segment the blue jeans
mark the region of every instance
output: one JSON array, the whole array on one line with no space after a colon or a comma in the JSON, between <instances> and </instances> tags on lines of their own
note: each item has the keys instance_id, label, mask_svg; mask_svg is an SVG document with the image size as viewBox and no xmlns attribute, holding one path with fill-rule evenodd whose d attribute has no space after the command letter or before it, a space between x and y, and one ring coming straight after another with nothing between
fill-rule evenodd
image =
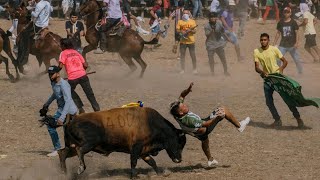
<instances>
[{"instance_id":1,"label":"blue jeans","mask_svg":"<svg viewBox=\"0 0 320 180\"><path fill-rule=\"evenodd\" d=\"M274 104L273 95L274 89L272 89L265 81L264 84L264 92L266 101L266 105L267 105L271 113L274 120L276 121L280 121L280 115L278 113L276 108ZM300 115L296 107L287 104L287 105L295 118L300 118Z\"/></svg>"},{"instance_id":2,"label":"blue jeans","mask_svg":"<svg viewBox=\"0 0 320 180\"><path fill-rule=\"evenodd\" d=\"M228 36L232 44L237 45L239 45L237 35L233 32L231 32L227 30L225 30L226 35Z\"/></svg>"},{"instance_id":3,"label":"blue jeans","mask_svg":"<svg viewBox=\"0 0 320 180\"><path fill-rule=\"evenodd\" d=\"M293 47L283 47L279 46L279 49L283 55L283 56L288 52L289 52L295 63L299 74L301 74L303 70L300 59L299 53L297 52L297 48ZM279 66L281 65L281 61L279 60L277 61Z\"/></svg>"},{"instance_id":4,"label":"blue jeans","mask_svg":"<svg viewBox=\"0 0 320 180\"><path fill-rule=\"evenodd\" d=\"M192 14L193 18L196 18L199 12L199 16L202 17L203 17L202 8L202 4L201 0L192 0L193 6L193 12Z\"/></svg>"},{"instance_id":5,"label":"blue jeans","mask_svg":"<svg viewBox=\"0 0 320 180\"><path fill-rule=\"evenodd\" d=\"M48 126L47 127L48 131L52 141L54 148L54 150L58 150L62 148L61 147L58 134L56 130L56 128L52 128ZM60 112L56 112L53 117L53 119L54 117L57 121L58 119L61 115L61 113Z\"/></svg>"}]
</instances>

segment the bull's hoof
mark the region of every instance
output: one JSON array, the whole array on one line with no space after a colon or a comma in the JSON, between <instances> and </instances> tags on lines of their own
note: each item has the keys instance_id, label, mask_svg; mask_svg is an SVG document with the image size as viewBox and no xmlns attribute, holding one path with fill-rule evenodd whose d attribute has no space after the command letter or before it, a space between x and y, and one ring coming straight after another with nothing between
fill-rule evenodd
<instances>
[{"instance_id":1,"label":"bull's hoof","mask_svg":"<svg viewBox=\"0 0 320 180\"><path fill-rule=\"evenodd\" d=\"M85 169L85 167L81 165L78 167L77 174L79 175L83 173Z\"/></svg>"}]
</instances>

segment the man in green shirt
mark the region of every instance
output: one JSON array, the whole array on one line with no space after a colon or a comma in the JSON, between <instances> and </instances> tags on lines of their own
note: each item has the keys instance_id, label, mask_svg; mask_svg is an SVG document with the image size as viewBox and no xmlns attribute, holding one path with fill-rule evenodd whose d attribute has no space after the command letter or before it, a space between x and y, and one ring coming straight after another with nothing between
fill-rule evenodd
<instances>
[{"instance_id":1,"label":"man in green shirt","mask_svg":"<svg viewBox=\"0 0 320 180\"><path fill-rule=\"evenodd\" d=\"M201 119L198 115L191 112L188 107L184 102L185 97L190 93L193 85L192 82L189 87L183 91L181 93L178 101L172 103L170 112L179 124L182 130L183 130L190 135L195 137L202 141L202 149L207 157L208 161L208 167L219 164L212 156L210 152L208 135L210 134L218 123L225 118L230 122L236 127L237 127L239 132L243 132L246 127L246 125L250 122L250 118L248 117L244 120L240 122L238 121L226 107L220 107L216 109L205 119Z\"/></svg>"}]
</instances>

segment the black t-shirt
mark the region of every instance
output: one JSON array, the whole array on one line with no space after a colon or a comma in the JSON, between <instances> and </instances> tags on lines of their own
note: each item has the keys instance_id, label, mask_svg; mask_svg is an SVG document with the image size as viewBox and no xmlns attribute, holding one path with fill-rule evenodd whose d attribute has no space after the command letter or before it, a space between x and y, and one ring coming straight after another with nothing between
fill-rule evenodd
<instances>
[{"instance_id":1,"label":"black t-shirt","mask_svg":"<svg viewBox=\"0 0 320 180\"><path fill-rule=\"evenodd\" d=\"M80 32L84 30L84 26L82 22L80 21L78 21L74 24L73 25L71 21L66 21L65 28L70 30L70 33L74 34L76 32ZM73 42L73 44L75 47L76 48L82 47L81 46L81 40L79 35L77 39L77 40ZM74 26L75 24L75 28Z\"/></svg>"},{"instance_id":2,"label":"black t-shirt","mask_svg":"<svg viewBox=\"0 0 320 180\"><path fill-rule=\"evenodd\" d=\"M296 21L292 19L288 22L284 22L283 18L282 20L279 21L277 25L277 30L281 32L281 37L280 46L285 47L293 47L296 42L296 37L297 35L295 31L299 29L299 27Z\"/></svg>"},{"instance_id":3,"label":"black t-shirt","mask_svg":"<svg viewBox=\"0 0 320 180\"><path fill-rule=\"evenodd\" d=\"M73 25L71 21L66 21L65 27L66 29L70 29L70 31L73 35L74 34L76 30L77 31L79 32L84 30L84 26L82 22L81 21L77 21L75 25L75 28L73 28Z\"/></svg>"}]
</instances>

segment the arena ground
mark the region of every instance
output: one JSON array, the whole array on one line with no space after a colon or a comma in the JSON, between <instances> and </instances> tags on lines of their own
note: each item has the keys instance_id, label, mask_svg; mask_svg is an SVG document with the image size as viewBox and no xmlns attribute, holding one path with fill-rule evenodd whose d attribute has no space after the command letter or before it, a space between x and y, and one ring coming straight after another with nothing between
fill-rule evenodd
<instances>
[{"instance_id":1,"label":"arena ground","mask_svg":"<svg viewBox=\"0 0 320 180\"><path fill-rule=\"evenodd\" d=\"M126 76L130 70L117 54L107 53L100 55L89 53L88 60L91 66L97 73L89 76L98 101L103 109L110 109L131 102L142 100L146 106L154 108L173 123L177 125L169 113L169 105L191 81L195 83L192 93L187 97L187 101L192 111L204 117L208 115L215 106L226 105L240 121L247 116L251 117L252 121L244 132L240 133L228 121L222 121L210 136L210 146L214 157L220 164L216 168L206 169L207 161L201 149L201 143L196 139L188 136L186 146L183 152L183 162L175 165L164 151L155 157L158 166L166 170L166 177L156 175L154 171L143 161L138 161L138 170L140 178L145 179L264 179L318 179L320 175L319 109L312 107L299 108L307 128L300 130L296 128L296 123L287 107L278 94L274 95L276 105L282 116L283 128L277 130L269 128L268 124L272 123L271 115L265 104L262 86L262 80L254 70L253 57L253 49L259 46L259 35L263 32L270 33L272 42L275 34L275 22L270 21L265 25L256 24L255 20L249 21L246 28L245 36L240 41L242 53L246 61L238 64L232 44L227 44L226 50L228 65L231 77L224 77L220 60L216 56L216 72L214 76L210 76L206 51L203 25L207 20L198 20L199 27L196 36L196 49L199 75L193 75L189 56L187 56L187 70L185 74L179 74L180 66L175 54L171 53L173 41L172 28L171 24L169 36L165 39L161 39L162 46L154 51L145 50L142 55L148 66L143 80L138 78L139 72ZM52 150L52 144L47 131L45 127L40 128L38 122L39 116L38 111L52 92L47 75L37 79L36 74L44 69L44 65L39 68L36 59L31 54L27 68L28 74L23 76L19 82L11 84L5 73L3 64L0 70L0 112L1 116L0 135L0 179L124 179L128 179L130 172L129 154L113 153L108 158L92 152L92 157L86 156L87 169L83 175L75 176L76 169L79 163L77 158L68 159L67 163L69 170L68 176L60 173L58 157L50 158L44 156ZM319 90L320 64L314 64L312 58L303 50L304 40L300 29L300 42L299 46L304 68L304 75L298 75L291 56L285 55L290 63L284 73L296 80L303 86L302 90L306 97L320 97ZM64 21L51 20L50 30L65 37ZM82 95L87 112L92 110L80 87L76 90ZM8 29L11 23L6 20L0 19L1 28ZM51 104L50 113L54 113L55 104ZM63 130L59 129L60 138ZM143 37L148 40L148 36Z\"/></svg>"}]
</instances>

